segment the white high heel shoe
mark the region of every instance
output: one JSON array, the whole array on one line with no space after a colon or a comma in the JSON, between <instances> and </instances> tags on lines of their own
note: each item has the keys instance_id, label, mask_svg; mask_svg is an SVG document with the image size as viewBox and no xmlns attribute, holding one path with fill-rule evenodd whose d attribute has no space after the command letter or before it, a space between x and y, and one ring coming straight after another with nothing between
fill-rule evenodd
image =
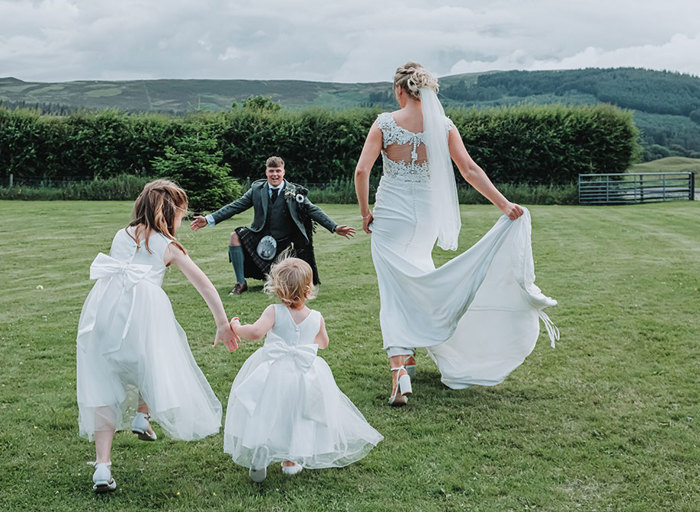
<instances>
[{"instance_id":1,"label":"white high heel shoe","mask_svg":"<svg viewBox=\"0 0 700 512\"><path fill-rule=\"evenodd\" d=\"M414 350L413 354L405 357L403 365L405 368L408 374L411 379L415 378L416 364L415 357L416 353Z\"/></svg>"},{"instance_id":2,"label":"white high heel shoe","mask_svg":"<svg viewBox=\"0 0 700 512\"><path fill-rule=\"evenodd\" d=\"M138 435L139 440L150 441L154 441L158 438L154 431L152 434L147 431L150 427L150 416L144 413L137 412L132 423L132 432Z\"/></svg>"},{"instance_id":3,"label":"white high heel shoe","mask_svg":"<svg viewBox=\"0 0 700 512\"><path fill-rule=\"evenodd\" d=\"M407 404L407 397L411 395L412 391L410 377L407 372L405 367L401 366L396 368L391 368L391 372L397 371L397 383L389 400L389 404L393 406L402 406Z\"/></svg>"},{"instance_id":4,"label":"white high heel shoe","mask_svg":"<svg viewBox=\"0 0 700 512\"><path fill-rule=\"evenodd\" d=\"M93 477L93 490L97 493L110 492L116 490L116 482L112 477L110 467L112 462L108 462L104 463L94 463L95 470Z\"/></svg>"}]
</instances>

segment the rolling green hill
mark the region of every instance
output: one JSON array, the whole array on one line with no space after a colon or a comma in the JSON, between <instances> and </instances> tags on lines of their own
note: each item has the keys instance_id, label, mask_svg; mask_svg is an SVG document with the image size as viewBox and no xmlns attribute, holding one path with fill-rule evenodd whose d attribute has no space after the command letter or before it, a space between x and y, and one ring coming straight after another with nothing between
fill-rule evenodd
<instances>
[{"instance_id":1,"label":"rolling green hill","mask_svg":"<svg viewBox=\"0 0 700 512\"><path fill-rule=\"evenodd\" d=\"M514 71L466 74L441 77L441 97L448 108L478 108L529 103L539 104L560 103L571 105L609 103L634 111L636 125L640 128L645 160L676 156L700 158L700 78L685 74L629 68L550 71ZM360 83L355 84L283 80L184 80L84 81L53 83L26 82L10 77L0 79L0 106L39 108L46 113L63 114L79 108L98 109L114 108L132 112L158 112L179 114L201 110L217 111L226 110L252 96L265 96L287 108L297 109L316 106L340 109L361 106L377 106L383 108L395 108L390 82Z\"/></svg>"},{"instance_id":2,"label":"rolling green hill","mask_svg":"<svg viewBox=\"0 0 700 512\"><path fill-rule=\"evenodd\" d=\"M341 109L368 104L370 94L390 93L389 83L348 84L285 80L262 81L258 80L173 80L169 79L133 81L82 81L55 83L24 82L13 78L0 78L0 100L10 104L41 105L51 104L75 108L103 109L114 108L127 111L142 112L149 111L182 113L200 110L218 111L229 109L234 101L239 103L252 96L267 96L289 108L301 108L313 106L321 106Z\"/></svg>"},{"instance_id":3,"label":"rolling green hill","mask_svg":"<svg viewBox=\"0 0 700 512\"><path fill-rule=\"evenodd\" d=\"M630 172L693 172L695 175L696 185L700 188L700 159L683 157L667 157L662 159L636 164L632 166L627 170Z\"/></svg>"}]
</instances>

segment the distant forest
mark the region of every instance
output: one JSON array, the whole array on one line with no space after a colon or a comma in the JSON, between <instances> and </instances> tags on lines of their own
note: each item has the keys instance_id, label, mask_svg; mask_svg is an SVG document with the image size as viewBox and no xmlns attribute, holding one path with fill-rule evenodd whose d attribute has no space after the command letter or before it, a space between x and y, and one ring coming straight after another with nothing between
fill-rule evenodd
<instances>
[{"instance_id":1,"label":"distant forest","mask_svg":"<svg viewBox=\"0 0 700 512\"><path fill-rule=\"evenodd\" d=\"M4 108L9 110L22 109L35 110L47 115L67 115L81 110L81 108L55 103L42 103L22 101L18 101L14 102L10 101L0 100L0 108Z\"/></svg>"},{"instance_id":2,"label":"distant forest","mask_svg":"<svg viewBox=\"0 0 700 512\"><path fill-rule=\"evenodd\" d=\"M468 86L463 80L442 90L442 94L448 98L463 101L487 101L510 96L524 97L546 94L553 94L560 97L570 94L580 93L593 95L602 102L612 103L621 107L655 113L693 117L700 123L700 79L689 75L669 72L651 72L644 70L629 68L619 69L589 69L565 71L540 71L536 72L514 71L480 75L474 86Z\"/></svg>"}]
</instances>

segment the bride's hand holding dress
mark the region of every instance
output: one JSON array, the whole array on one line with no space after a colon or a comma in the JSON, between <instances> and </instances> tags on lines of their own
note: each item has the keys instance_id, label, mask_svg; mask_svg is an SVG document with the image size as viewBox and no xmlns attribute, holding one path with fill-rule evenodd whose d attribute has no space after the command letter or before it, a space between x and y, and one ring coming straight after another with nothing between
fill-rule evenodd
<instances>
[{"instance_id":1,"label":"bride's hand holding dress","mask_svg":"<svg viewBox=\"0 0 700 512\"><path fill-rule=\"evenodd\" d=\"M463 178L479 192L502 211L507 216L512 220L519 218L524 212L523 208L519 205L508 201L496 188L483 170L470 156L456 127L449 131L448 141L450 156L457 166Z\"/></svg>"}]
</instances>

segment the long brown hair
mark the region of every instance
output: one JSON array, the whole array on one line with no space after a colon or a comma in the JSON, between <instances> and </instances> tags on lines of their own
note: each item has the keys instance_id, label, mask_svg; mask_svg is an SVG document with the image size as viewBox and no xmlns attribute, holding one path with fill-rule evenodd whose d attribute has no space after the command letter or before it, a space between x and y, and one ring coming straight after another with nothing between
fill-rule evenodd
<instances>
[{"instance_id":1,"label":"long brown hair","mask_svg":"<svg viewBox=\"0 0 700 512\"><path fill-rule=\"evenodd\" d=\"M147 184L136 200L132 213L132 220L128 226L143 226L146 250L150 253L148 241L152 231L160 233L172 241L174 245L187 254L184 248L174 237L175 230L174 223L178 210L186 211L188 206L188 200L186 192L173 182L163 179L158 179ZM131 234L127 229L127 233L138 245L140 236L137 229L137 233Z\"/></svg>"}]
</instances>

